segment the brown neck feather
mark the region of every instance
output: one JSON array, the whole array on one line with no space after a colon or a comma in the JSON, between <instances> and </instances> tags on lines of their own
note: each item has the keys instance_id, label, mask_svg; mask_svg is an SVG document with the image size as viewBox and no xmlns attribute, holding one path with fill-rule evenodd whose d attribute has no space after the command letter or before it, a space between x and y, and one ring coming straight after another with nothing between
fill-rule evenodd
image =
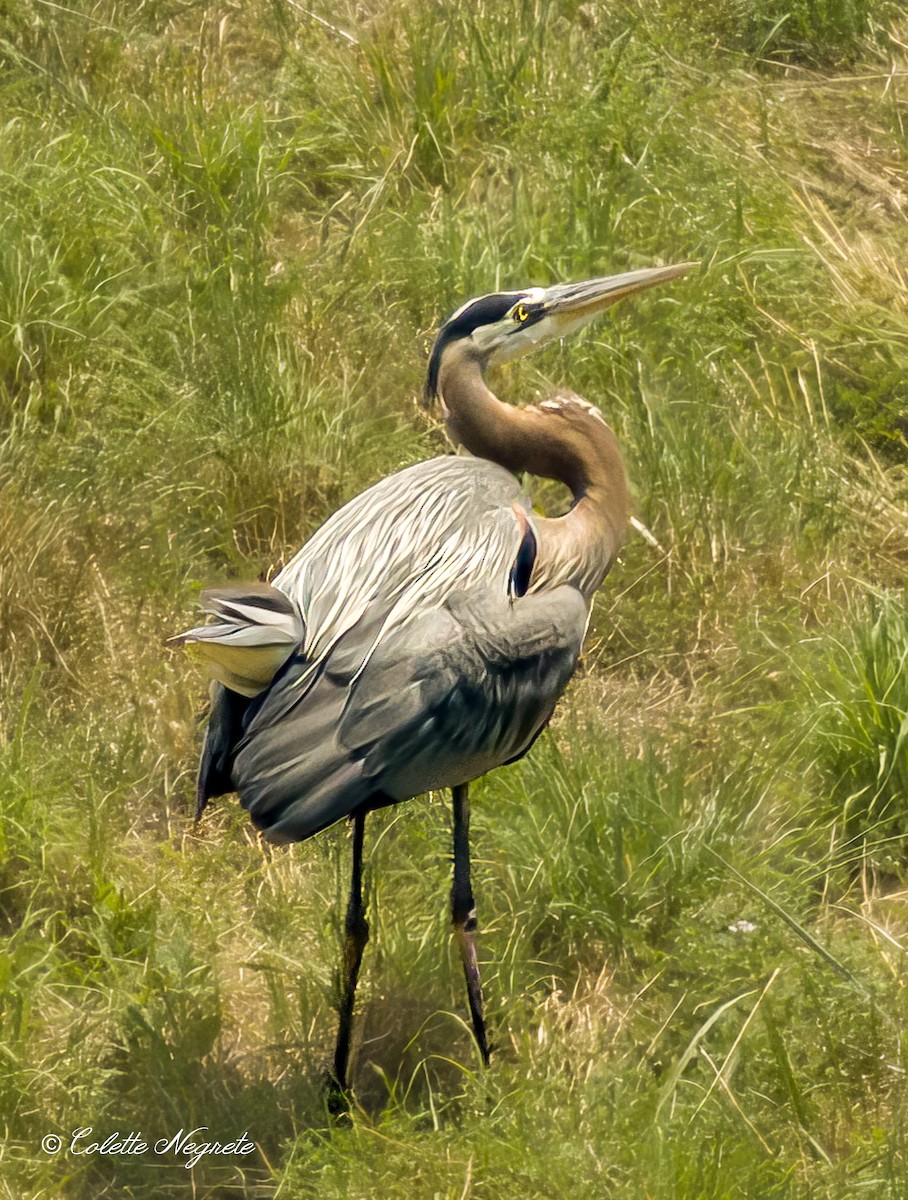
<instances>
[{"instance_id":1,"label":"brown neck feather","mask_svg":"<svg viewBox=\"0 0 908 1200\"><path fill-rule=\"evenodd\" d=\"M608 571L621 544L628 515L628 496L626 478L615 436L603 420L575 397L557 398L537 408L518 409L498 400L484 382L481 363L469 342L457 342L446 351L440 364L439 385L449 435L474 455L496 462L512 472L525 471L540 477L558 480L568 486L575 500L571 510L560 519L536 518L541 550L532 584L570 582L591 596Z\"/></svg>"}]
</instances>

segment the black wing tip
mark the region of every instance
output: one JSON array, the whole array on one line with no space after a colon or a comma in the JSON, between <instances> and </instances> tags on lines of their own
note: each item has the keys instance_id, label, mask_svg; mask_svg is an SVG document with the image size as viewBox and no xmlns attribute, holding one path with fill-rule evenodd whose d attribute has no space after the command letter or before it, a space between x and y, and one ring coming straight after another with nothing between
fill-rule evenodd
<instances>
[{"instance_id":1,"label":"black wing tip","mask_svg":"<svg viewBox=\"0 0 908 1200\"><path fill-rule=\"evenodd\" d=\"M208 725L200 758L196 789L196 805L195 822L199 821L210 799L236 790L232 777L233 760L238 742L242 736L249 699L228 689L221 684L213 683L211 694L211 702Z\"/></svg>"},{"instance_id":2,"label":"black wing tip","mask_svg":"<svg viewBox=\"0 0 908 1200\"><path fill-rule=\"evenodd\" d=\"M197 802L192 824L198 825L200 823L205 810L212 796L206 792L200 781L197 787Z\"/></svg>"}]
</instances>

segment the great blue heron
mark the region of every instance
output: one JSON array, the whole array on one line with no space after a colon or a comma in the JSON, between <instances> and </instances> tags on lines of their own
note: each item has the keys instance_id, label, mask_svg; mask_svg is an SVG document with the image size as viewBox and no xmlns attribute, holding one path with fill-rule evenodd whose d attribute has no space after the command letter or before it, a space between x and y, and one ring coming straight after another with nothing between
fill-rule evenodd
<instances>
[{"instance_id":1,"label":"great blue heron","mask_svg":"<svg viewBox=\"0 0 908 1200\"><path fill-rule=\"evenodd\" d=\"M332 1084L336 1101L344 1103L355 989L367 933L361 882L365 816L370 811L438 788L452 788L454 869L450 909L463 963L475 1040L486 1065L489 1052L474 939L476 916L470 878L468 784L486 772L523 756L544 728L577 665L595 593L619 552L628 513L626 480L615 437L596 408L568 392L520 410L498 400L485 383L486 367L509 361L580 328L615 301L692 269L688 262L566 285L490 294L467 302L441 327L430 356L425 394L440 403L450 437L473 456L439 457L404 469L366 490L328 519L269 585L228 586L203 592L201 608L216 619L174 640L198 645L213 675L211 710L198 777L199 813L209 798L234 790L267 841L305 840L345 816L353 819L352 879L345 926L346 946ZM570 511L554 520L537 515L513 475L518 470L563 482L574 496Z\"/></svg>"}]
</instances>

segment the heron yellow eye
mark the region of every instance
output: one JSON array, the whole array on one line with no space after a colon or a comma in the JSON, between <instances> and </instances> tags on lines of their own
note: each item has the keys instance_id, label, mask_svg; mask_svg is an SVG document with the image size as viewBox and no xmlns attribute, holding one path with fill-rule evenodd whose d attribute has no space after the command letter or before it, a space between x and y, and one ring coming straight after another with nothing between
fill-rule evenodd
<instances>
[{"instance_id":1,"label":"heron yellow eye","mask_svg":"<svg viewBox=\"0 0 908 1200\"><path fill-rule=\"evenodd\" d=\"M528 309L521 302L513 311L513 318L519 323L523 323L527 321L530 315Z\"/></svg>"}]
</instances>

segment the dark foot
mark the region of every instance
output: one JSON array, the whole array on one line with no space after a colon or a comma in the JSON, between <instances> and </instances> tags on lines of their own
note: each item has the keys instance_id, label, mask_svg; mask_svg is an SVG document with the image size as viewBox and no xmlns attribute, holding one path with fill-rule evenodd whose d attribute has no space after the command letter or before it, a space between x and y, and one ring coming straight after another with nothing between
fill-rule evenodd
<instances>
[{"instance_id":1,"label":"dark foot","mask_svg":"<svg viewBox=\"0 0 908 1200\"><path fill-rule=\"evenodd\" d=\"M348 1088L342 1086L333 1072L329 1070L325 1074L323 1082L323 1093L328 1114L334 1121L350 1121L352 1098Z\"/></svg>"},{"instance_id":2,"label":"dark foot","mask_svg":"<svg viewBox=\"0 0 908 1200\"><path fill-rule=\"evenodd\" d=\"M482 992L475 943L476 918L471 913L467 920L455 925L454 931L461 955L468 996L468 1002L474 1035L484 1067L489 1067L491 1051L484 1018Z\"/></svg>"}]
</instances>

